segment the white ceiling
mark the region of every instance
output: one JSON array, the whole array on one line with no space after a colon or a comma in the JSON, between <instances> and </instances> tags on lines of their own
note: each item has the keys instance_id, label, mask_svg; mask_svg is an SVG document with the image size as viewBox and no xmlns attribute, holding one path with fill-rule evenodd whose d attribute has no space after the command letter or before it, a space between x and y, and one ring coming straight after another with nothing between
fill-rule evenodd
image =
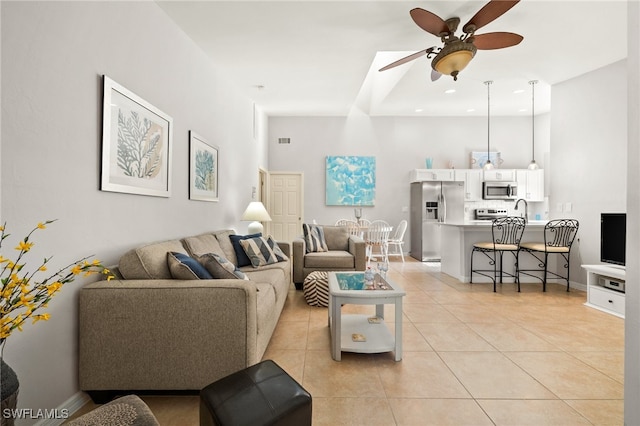
<instances>
[{"instance_id":1,"label":"white ceiling","mask_svg":"<svg viewBox=\"0 0 640 426\"><path fill-rule=\"evenodd\" d=\"M627 3L623 0L589 1L569 0L561 1L523 0L504 15L481 29L477 33L505 31L521 34L525 38L519 45L505 49L480 51L455 82L447 75L434 82L430 80L430 60L425 57L384 72L378 72L379 68L395 60L431 46L440 46L440 40L419 28L410 17L409 10L415 7L426 9L445 19L456 16L461 18L461 27L488 1L333 1L329 0L313 1L161 1L157 3L211 58L222 74L233 82L270 116L306 115L347 115L356 108L372 116L458 115L487 115L487 89L483 82L491 79L491 115L531 115L531 80L538 80L535 90L535 113L549 111L551 86L627 57ZM457 89L454 94L445 94L446 89Z\"/></svg>"}]
</instances>

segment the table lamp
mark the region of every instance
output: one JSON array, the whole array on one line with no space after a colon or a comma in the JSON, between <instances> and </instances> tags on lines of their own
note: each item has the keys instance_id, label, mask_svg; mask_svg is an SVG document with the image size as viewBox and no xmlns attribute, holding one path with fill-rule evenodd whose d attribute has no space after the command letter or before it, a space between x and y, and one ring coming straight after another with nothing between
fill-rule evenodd
<instances>
[{"instance_id":1,"label":"table lamp","mask_svg":"<svg viewBox=\"0 0 640 426\"><path fill-rule=\"evenodd\" d=\"M262 202L256 201L252 201L248 206L242 216L241 221L253 221L249 224L248 231L250 234L263 233L264 228L261 222L270 221L272 220Z\"/></svg>"}]
</instances>

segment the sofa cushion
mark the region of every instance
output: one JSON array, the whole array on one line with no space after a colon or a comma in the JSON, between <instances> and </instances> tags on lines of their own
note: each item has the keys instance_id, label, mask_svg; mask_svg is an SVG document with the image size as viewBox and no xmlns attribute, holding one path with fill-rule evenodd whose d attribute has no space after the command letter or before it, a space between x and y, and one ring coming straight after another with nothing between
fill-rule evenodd
<instances>
[{"instance_id":1,"label":"sofa cushion","mask_svg":"<svg viewBox=\"0 0 640 426\"><path fill-rule=\"evenodd\" d=\"M260 232L256 234L242 235L230 235L229 238L232 243L236 257L236 264L238 267L247 266L252 264L244 249L240 243L242 240L254 238L263 236Z\"/></svg>"},{"instance_id":2,"label":"sofa cushion","mask_svg":"<svg viewBox=\"0 0 640 426\"><path fill-rule=\"evenodd\" d=\"M350 235L348 231L348 228L344 227L328 226L323 226L324 238L329 251L334 250L340 250L349 251L349 241Z\"/></svg>"},{"instance_id":3,"label":"sofa cushion","mask_svg":"<svg viewBox=\"0 0 640 426\"><path fill-rule=\"evenodd\" d=\"M188 254L179 240L169 240L150 244L130 250L121 257L119 261L118 267L123 277L128 280L133 279L173 279L167 261L167 252L174 252Z\"/></svg>"},{"instance_id":4,"label":"sofa cushion","mask_svg":"<svg viewBox=\"0 0 640 426\"><path fill-rule=\"evenodd\" d=\"M201 264L195 259L185 254L174 252L169 252L167 255L167 260L172 277L176 279L190 280L199 279L212 279L213 277L202 264Z\"/></svg>"},{"instance_id":5,"label":"sofa cushion","mask_svg":"<svg viewBox=\"0 0 640 426\"><path fill-rule=\"evenodd\" d=\"M354 268L355 257L348 252L339 250L332 250L332 251L317 253L309 253L304 256L304 268L319 268L323 269L336 268L336 269L343 268Z\"/></svg>"},{"instance_id":6,"label":"sofa cushion","mask_svg":"<svg viewBox=\"0 0 640 426\"><path fill-rule=\"evenodd\" d=\"M240 240L240 243L246 254L250 260L251 264L254 268L269 264L277 263L278 260L270 245L264 237L257 237L253 238Z\"/></svg>"},{"instance_id":7,"label":"sofa cushion","mask_svg":"<svg viewBox=\"0 0 640 426\"><path fill-rule=\"evenodd\" d=\"M209 253L215 253L221 256L226 257L224 252L220 246L218 239L213 233L209 233L198 235L182 239L183 244L191 256L197 257Z\"/></svg>"},{"instance_id":8,"label":"sofa cushion","mask_svg":"<svg viewBox=\"0 0 640 426\"><path fill-rule=\"evenodd\" d=\"M248 280L249 278L232 263L225 258L215 253L208 253L198 257L198 261L204 265L208 272L212 275L214 279L241 279Z\"/></svg>"},{"instance_id":9,"label":"sofa cushion","mask_svg":"<svg viewBox=\"0 0 640 426\"><path fill-rule=\"evenodd\" d=\"M303 230L307 253L316 252L324 252L328 250L327 244L326 243L322 226L317 225L313 224L303 224Z\"/></svg>"}]
</instances>

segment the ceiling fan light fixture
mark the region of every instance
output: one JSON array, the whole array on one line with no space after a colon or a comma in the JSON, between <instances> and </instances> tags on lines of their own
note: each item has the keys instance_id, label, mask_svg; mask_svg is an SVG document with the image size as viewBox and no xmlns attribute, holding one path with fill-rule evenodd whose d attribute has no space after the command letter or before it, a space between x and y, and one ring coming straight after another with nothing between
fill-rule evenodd
<instances>
[{"instance_id":1,"label":"ceiling fan light fixture","mask_svg":"<svg viewBox=\"0 0 640 426\"><path fill-rule=\"evenodd\" d=\"M436 56L432 62L432 68L439 72L441 74L452 75L456 81L458 73L464 69L474 57L477 49L472 43L463 42L458 40L447 44L444 47Z\"/></svg>"}]
</instances>

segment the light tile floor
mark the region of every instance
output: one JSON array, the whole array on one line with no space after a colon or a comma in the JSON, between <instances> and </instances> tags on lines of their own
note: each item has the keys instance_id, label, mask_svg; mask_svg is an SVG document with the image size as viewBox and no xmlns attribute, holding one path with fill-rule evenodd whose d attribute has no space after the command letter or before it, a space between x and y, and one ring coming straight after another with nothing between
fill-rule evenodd
<instances>
[{"instance_id":1,"label":"light tile floor","mask_svg":"<svg viewBox=\"0 0 640 426\"><path fill-rule=\"evenodd\" d=\"M301 291L291 290L280 320L264 357L275 360L313 395L313 422L314 426L347 424L391 425L623 425L623 378L624 320L584 306L586 294L575 289L568 293L563 285L548 285L547 293L542 293L540 284L523 284L519 294L512 283L500 285L494 294L490 284L464 284L440 272L435 265L407 259L406 263L394 262L388 276L406 290L403 309L403 361L395 362L392 354L361 354L343 353L341 362L333 361L330 354L327 309L307 306ZM198 397L152 397L144 397L163 425L198 425ZM373 306L343 306L345 312L373 312ZM386 319L393 319L393 306L388 305L385 312Z\"/></svg>"},{"instance_id":2,"label":"light tile floor","mask_svg":"<svg viewBox=\"0 0 640 426\"><path fill-rule=\"evenodd\" d=\"M523 284L519 294L513 284L502 284L494 294L489 284L463 284L443 274L434 265L408 260L404 264L394 261L389 276L407 291L403 308L404 354L402 362L395 362L391 353L371 355L344 353L341 362L333 361L330 356L326 309L307 306L301 293L292 290L265 357L273 359L281 365L313 395L314 425L359 424L407 425L411 424L456 425L520 425L623 424L623 376L624 320L584 306L586 293L576 290L567 293L561 284L548 286L548 292L542 293L540 284ZM373 307L344 306L346 312L373 312ZM393 306L389 305L385 314L386 320L393 319Z\"/></svg>"}]
</instances>

